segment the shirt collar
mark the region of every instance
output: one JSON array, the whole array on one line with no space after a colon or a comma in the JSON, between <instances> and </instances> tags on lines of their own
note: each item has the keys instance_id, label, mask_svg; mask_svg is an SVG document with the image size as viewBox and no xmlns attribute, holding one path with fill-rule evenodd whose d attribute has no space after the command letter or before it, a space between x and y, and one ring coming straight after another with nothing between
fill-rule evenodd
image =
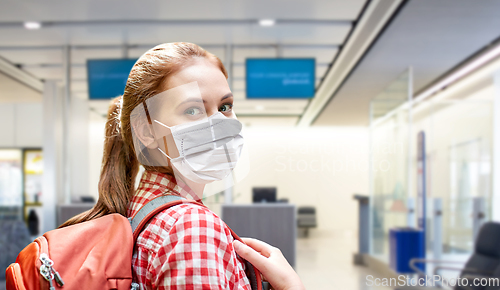
<instances>
[{"instance_id":1,"label":"shirt collar","mask_svg":"<svg viewBox=\"0 0 500 290\"><path fill-rule=\"evenodd\" d=\"M143 175L139 184L139 188L146 188L157 187L162 192L170 192L170 194L178 195L189 199L193 199L197 201L201 201L197 195L186 185L177 183L175 177L171 175L153 171L145 171Z\"/></svg>"}]
</instances>

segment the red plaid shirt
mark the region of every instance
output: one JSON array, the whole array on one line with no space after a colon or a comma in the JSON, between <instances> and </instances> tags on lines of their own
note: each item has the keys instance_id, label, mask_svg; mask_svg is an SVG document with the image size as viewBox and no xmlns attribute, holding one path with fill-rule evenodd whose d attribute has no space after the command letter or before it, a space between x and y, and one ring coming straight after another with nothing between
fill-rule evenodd
<instances>
[{"instance_id":1,"label":"red plaid shirt","mask_svg":"<svg viewBox=\"0 0 500 290\"><path fill-rule=\"evenodd\" d=\"M223 221L209 209L193 204L180 204L165 210L156 215L145 227L139 236L135 247L132 261L134 281L140 284L141 289L251 289L243 261L235 252L232 246L233 238L229 229ZM198 199L188 188L179 186L171 176L155 172L146 171L142 177L140 184L129 205L127 216L132 217L146 203L159 195L168 194L178 195L191 199Z\"/></svg>"}]
</instances>

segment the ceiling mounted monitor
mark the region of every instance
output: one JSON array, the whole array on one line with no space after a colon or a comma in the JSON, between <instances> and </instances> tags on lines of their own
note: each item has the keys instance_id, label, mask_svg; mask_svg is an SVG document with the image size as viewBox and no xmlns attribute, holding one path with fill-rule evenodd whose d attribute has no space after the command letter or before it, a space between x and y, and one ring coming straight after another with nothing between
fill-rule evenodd
<instances>
[{"instance_id":1,"label":"ceiling mounted monitor","mask_svg":"<svg viewBox=\"0 0 500 290\"><path fill-rule=\"evenodd\" d=\"M310 98L314 97L315 87L315 58L248 58L246 61L246 97L250 99L287 99Z\"/></svg>"},{"instance_id":2,"label":"ceiling mounted monitor","mask_svg":"<svg viewBox=\"0 0 500 290\"><path fill-rule=\"evenodd\" d=\"M125 86L130 72L137 59L99 59L97 60L87 60L87 69L89 92L89 99L110 99L122 95L124 92Z\"/></svg>"}]
</instances>

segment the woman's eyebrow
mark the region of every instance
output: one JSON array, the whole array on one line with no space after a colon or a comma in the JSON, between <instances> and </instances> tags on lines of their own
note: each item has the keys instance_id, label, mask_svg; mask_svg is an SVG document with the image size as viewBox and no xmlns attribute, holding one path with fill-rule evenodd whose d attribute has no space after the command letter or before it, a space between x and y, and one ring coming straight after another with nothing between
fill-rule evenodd
<instances>
[{"instance_id":1,"label":"woman's eyebrow","mask_svg":"<svg viewBox=\"0 0 500 290\"><path fill-rule=\"evenodd\" d=\"M222 101L228 98L233 97L233 95L231 91L230 93L228 93L221 98L221 102Z\"/></svg>"},{"instance_id":2,"label":"woman's eyebrow","mask_svg":"<svg viewBox=\"0 0 500 290\"><path fill-rule=\"evenodd\" d=\"M205 103L206 101L201 99L197 97L191 97L193 98L189 98L183 101L176 106L178 107L185 103L192 102L198 102L202 103L201 102Z\"/></svg>"},{"instance_id":3,"label":"woman's eyebrow","mask_svg":"<svg viewBox=\"0 0 500 290\"><path fill-rule=\"evenodd\" d=\"M177 107L181 106L183 104L190 102L201 102L206 103L206 101L196 97L192 97L185 100L178 104ZM228 98L233 97L233 95L231 91L230 93L228 93L221 98L221 102L222 101Z\"/></svg>"}]
</instances>

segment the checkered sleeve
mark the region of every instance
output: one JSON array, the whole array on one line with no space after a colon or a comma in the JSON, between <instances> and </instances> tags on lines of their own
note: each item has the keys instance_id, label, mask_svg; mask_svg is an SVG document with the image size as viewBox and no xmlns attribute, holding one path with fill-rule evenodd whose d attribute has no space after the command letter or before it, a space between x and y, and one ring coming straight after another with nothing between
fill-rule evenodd
<instances>
[{"instance_id":1,"label":"checkered sleeve","mask_svg":"<svg viewBox=\"0 0 500 290\"><path fill-rule=\"evenodd\" d=\"M151 282L153 289L244 289L252 290L245 274L243 267L232 246L233 239L228 228L219 217L209 210L198 206L193 206L185 211L172 226L152 260L149 264L152 277Z\"/></svg>"}]
</instances>

